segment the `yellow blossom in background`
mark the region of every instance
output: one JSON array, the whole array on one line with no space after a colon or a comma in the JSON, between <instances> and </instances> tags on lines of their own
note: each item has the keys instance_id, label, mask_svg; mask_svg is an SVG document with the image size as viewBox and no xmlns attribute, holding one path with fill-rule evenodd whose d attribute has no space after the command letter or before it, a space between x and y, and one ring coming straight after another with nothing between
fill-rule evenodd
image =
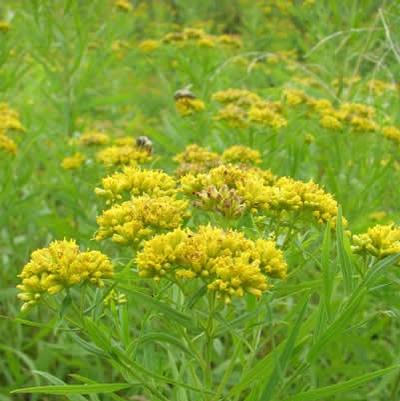
<instances>
[{"instance_id":1,"label":"yellow blossom in background","mask_svg":"<svg viewBox=\"0 0 400 401\"><path fill-rule=\"evenodd\" d=\"M141 149L134 145L126 145L122 146L111 146L104 149L98 152L96 156L97 160L107 166L133 165L146 163L151 160L151 154L145 149Z\"/></svg>"},{"instance_id":2,"label":"yellow blossom in background","mask_svg":"<svg viewBox=\"0 0 400 401\"><path fill-rule=\"evenodd\" d=\"M139 43L138 47L141 51L146 52L151 52L155 50L161 46L159 45L161 45L159 41L155 40L147 39L149 40L145 40Z\"/></svg>"},{"instance_id":3,"label":"yellow blossom in background","mask_svg":"<svg viewBox=\"0 0 400 401\"><path fill-rule=\"evenodd\" d=\"M225 90L216 92L212 95L212 99L224 104L233 103L239 102L242 105L246 104L249 105L262 100L257 94L246 89L241 89L231 88Z\"/></svg>"},{"instance_id":4,"label":"yellow blossom in background","mask_svg":"<svg viewBox=\"0 0 400 401\"><path fill-rule=\"evenodd\" d=\"M259 151L252 149L248 147L239 145L235 145L225 150L222 154L222 158L225 162L232 163L255 164L261 163L261 155Z\"/></svg>"},{"instance_id":5,"label":"yellow blossom in background","mask_svg":"<svg viewBox=\"0 0 400 401\"><path fill-rule=\"evenodd\" d=\"M110 139L109 135L106 134L102 132L98 131L90 130L92 131L87 131L82 134L79 138L77 142L78 145L88 146L95 145L105 145L109 143Z\"/></svg>"},{"instance_id":6,"label":"yellow blossom in background","mask_svg":"<svg viewBox=\"0 0 400 401\"><path fill-rule=\"evenodd\" d=\"M113 267L111 261L105 255L98 251L81 252L75 241L64 241L54 241L46 248L37 250L32 253L30 262L25 265L19 277L21 278L21 284L17 286L21 292L18 296L24 303L21 310L23 310L37 303L44 294L54 295L65 289L75 285L87 282L101 288L104 284L103 280L113 276Z\"/></svg>"},{"instance_id":7,"label":"yellow blossom in background","mask_svg":"<svg viewBox=\"0 0 400 401\"><path fill-rule=\"evenodd\" d=\"M133 6L129 0L116 0L115 2L115 6L120 10L125 12L129 12L133 10Z\"/></svg>"},{"instance_id":8,"label":"yellow blossom in background","mask_svg":"<svg viewBox=\"0 0 400 401\"><path fill-rule=\"evenodd\" d=\"M381 259L389 255L400 253L400 227L396 226L392 224L387 225L377 225L367 230L368 232L353 236L352 240L353 244L352 248L354 252L364 254L369 254Z\"/></svg>"},{"instance_id":9,"label":"yellow blossom in background","mask_svg":"<svg viewBox=\"0 0 400 401\"><path fill-rule=\"evenodd\" d=\"M376 79L372 79L367 82L367 88L371 91L376 95L379 96L384 94L385 92L390 91L395 91L396 89L396 85L395 83L387 82L380 80Z\"/></svg>"},{"instance_id":10,"label":"yellow blossom in background","mask_svg":"<svg viewBox=\"0 0 400 401\"><path fill-rule=\"evenodd\" d=\"M227 104L226 106L219 110L217 114L214 117L215 120L220 121L227 121L228 125L234 128L242 128L246 127L248 123L247 120L247 114L245 110L238 106L234 104Z\"/></svg>"},{"instance_id":11,"label":"yellow blossom in background","mask_svg":"<svg viewBox=\"0 0 400 401\"><path fill-rule=\"evenodd\" d=\"M361 117L357 116L353 116L350 121L351 126L353 127L355 131L368 132L373 132L378 130L378 125L376 122L369 118Z\"/></svg>"},{"instance_id":12,"label":"yellow blossom in background","mask_svg":"<svg viewBox=\"0 0 400 401\"><path fill-rule=\"evenodd\" d=\"M282 128L287 126L287 120L281 115L272 109L256 106L250 108L248 113L248 117L251 122L255 122L260 124L269 126L277 129Z\"/></svg>"},{"instance_id":13,"label":"yellow blossom in background","mask_svg":"<svg viewBox=\"0 0 400 401\"><path fill-rule=\"evenodd\" d=\"M321 119L320 120L320 125L325 128L332 130L340 130L342 127L342 123L335 117L331 115L327 114L328 115L323 115Z\"/></svg>"},{"instance_id":14,"label":"yellow blossom in background","mask_svg":"<svg viewBox=\"0 0 400 401\"><path fill-rule=\"evenodd\" d=\"M267 275L282 278L286 276L287 266L282 252L276 246L275 242L265 240L253 242L245 237L243 233L231 230L226 231L212 226L201 226L194 232L178 229L166 234L158 235L144 243L143 249L138 253L136 260L139 270L139 274L144 277L152 277L158 280L163 277L187 280L197 278L204 280L207 284L208 290L216 292L218 298L226 303L230 303L232 297L242 297L246 292L258 297L270 287L267 280Z\"/></svg>"},{"instance_id":15,"label":"yellow blossom in background","mask_svg":"<svg viewBox=\"0 0 400 401\"><path fill-rule=\"evenodd\" d=\"M62 168L66 170L71 170L78 169L81 167L85 160L85 156L78 152L73 155L69 157L64 158L61 163Z\"/></svg>"},{"instance_id":16,"label":"yellow blossom in background","mask_svg":"<svg viewBox=\"0 0 400 401\"><path fill-rule=\"evenodd\" d=\"M102 187L95 190L97 195L113 201L122 199L124 193L127 193L132 196L140 196L146 194L152 196L157 196L172 195L176 193L176 186L177 184L174 178L159 170L143 170L137 167L132 167L126 166L122 171L102 179Z\"/></svg>"},{"instance_id":17,"label":"yellow blossom in background","mask_svg":"<svg viewBox=\"0 0 400 401\"><path fill-rule=\"evenodd\" d=\"M371 220L380 221L384 220L387 216L387 213L384 211L377 211L369 214L368 216Z\"/></svg>"},{"instance_id":18,"label":"yellow blossom in background","mask_svg":"<svg viewBox=\"0 0 400 401\"><path fill-rule=\"evenodd\" d=\"M10 30L10 24L6 21L0 21L0 32L6 33L7 32Z\"/></svg>"},{"instance_id":19,"label":"yellow blossom in background","mask_svg":"<svg viewBox=\"0 0 400 401\"><path fill-rule=\"evenodd\" d=\"M99 241L110 237L114 243L125 244L139 242L160 232L173 229L179 227L185 218L189 217L188 206L188 202L184 200L179 200L169 196L152 197L144 195L122 203L114 205L109 209L105 210L97 219L99 228L96 234L95 239Z\"/></svg>"},{"instance_id":20,"label":"yellow blossom in background","mask_svg":"<svg viewBox=\"0 0 400 401\"><path fill-rule=\"evenodd\" d=\"M291 106L295 106L304 103L308 100L308 97L304 91L297 89L293 88L289 88L284 90L283 94L286 104L287 104Z\"/></svg>"},{"instance_id":21,"label":"yellow blossom in background","mask_svg":"<svg viewBox=\"0 0 400 401\"><path fill-rule=\"evenodd\" d=\"M198 173L205 172L221 163L221 159L220 155L196 144L191 144L186 147L184 151L176 155L173 160L179 163L179 167L176 171L176 175L181 176L186 174L190 172L194 173Z\"/></svg>"},{"instance_id":22,"label":"yellow blossom in background","mask_svg":"<svg viewBox=\"0 0 400 401\"><path fill-rule=\"evenodd\" d=\"M382 129L383 136L388 139L398 144L400 144L400 128L393 126L387 126Z\"/></svg>"},{"instance_id":23,"label":"yellow blossom in background","mask_svg":"<svg viewBox=\"0 0 400 401\"><path fill-rule=\"evenodd\" d=\"M178 113L183 116L187 116L204 110L205 109L205 105L203 101L199 99L195 98L185 97L181 97L177 99L176 99L175 103Z\"/></svg>"},{"instance_id":24,"label":"yellow blossom in background","mask_svg":"<svg viewBox=\"0 0 400 401\"><path fill-rule=\"evenodd\" d=\"M0 150L2 150L13 155L15 155L17 151L18 148L15 142L11 139L0 131Z\"/></svg>"}]
</instances>

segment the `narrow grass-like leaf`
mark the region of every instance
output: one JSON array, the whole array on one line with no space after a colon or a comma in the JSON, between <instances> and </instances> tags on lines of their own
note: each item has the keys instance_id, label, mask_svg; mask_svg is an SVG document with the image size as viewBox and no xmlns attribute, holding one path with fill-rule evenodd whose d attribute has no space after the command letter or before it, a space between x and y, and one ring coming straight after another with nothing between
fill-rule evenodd
<instances>
[{"instance_id":1,"label":"narrow grass-like leaf","mask_svg":"<svg viewBox=\"0 0 400 401\"><path fill-rule=\"evenodd\" d=\"M370 381L387 374L399 368L400 368L400 365L395 365L390 367L362 375L344 382L339 383L332 385L320 388L311 390L297 394L286 399L283 401L308 401L327 400L327 398L340 393L353 390Z\"/></svg>"},{"instance_id":2,"label":"narrow grass-like leaf","mask_svg":"<svg viewBox=\"0 0 400 401\"><path fill-rule=\"evenodd\" d=\"M283 378L292 357L297 338L299 334L301 325L304 323L304 318L308 303L309 299L308 295L304 301L300 304L301 306L298 313L297 318L294 324L283 349L278 359L278 363L275 367L267 383L262 391L261 395L260 400L267 401L271 400L276 390L279 383ZM268 379L265 376L264 379Z\"/></svg>"},{"instance_id":3,"label":"narrow grass-like leaf","mask_svg":"<svg viewBox=\"0 0 400 401\"><path fill-rule=\"evenodd\" d=\"M29 387L18 389L11 391L12 394L19 393L28 393L32 394L36 393L54 395L82 394L93 394L110 393L121 390L126 389L131 387L131 384L123 383L111 383L107 384L96 384L74 385L63 385L45 386Z\"/></svg>"}]
</instances>

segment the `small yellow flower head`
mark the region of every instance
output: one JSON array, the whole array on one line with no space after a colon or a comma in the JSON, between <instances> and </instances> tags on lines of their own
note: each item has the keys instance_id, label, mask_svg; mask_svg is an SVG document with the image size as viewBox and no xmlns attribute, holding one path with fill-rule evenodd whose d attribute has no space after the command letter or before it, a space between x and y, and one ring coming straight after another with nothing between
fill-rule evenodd
<instances>
[{"instance_id":1,"label":"small yellow flower head","mask_svg":"<svg viewBox=\"0 0 400 401\"><path fill-rule=\"evenodd\" d=\"M331 101L327 99L317 99L309 97L307 101L307 104L315 111L321 115L334 114L335 110L333 106Z\"/></svg>"},{"instance_id":2,"label":"small yellow flower head","mask_svg":"<svg viewBox=\"0 0 400 401\"><path fill-rule=\"evenodd\" d=\"M142 51L148 53L146 52L151 52L159 48L161 44L160 43L159 41L155 40L147 39L149 40L145 40L139 43L138 48Z\"/></svg>"},{"instance_id":3,"label":"small yellow flower head","mask_svg":"<svg viewBox=\"0 0 400 401\"><path fill-rule=\"evenodd\" d=\"M66 170L73 170L78 169L81 167L85 160L85 156L78 152L73 155L69 157L64 158L61 163L62 168Z\"/></svg>"},{"instance_id":4,"label":"small yellow flower head","mask_svg":"<svg viewBox=\"0 0 400 401\"><path fill-rule=\"evenodd\" d=\"M18 148L15 142L11 139L0 131L0 150L2 150L12 155L15 155L17 151Z\"/></svg>"},{"instance_id":5,"label":"small yellow flower head","mask_svg":"<svg viewBox=\"0 0 400 401\"><path fill-rule=\"evenodd\" d=\"M184 151L176 155L173 160L179 163L179 167L176 171L176 176L182 176L190 172L195 173L207 172L211 168L215 167L221 163L220 155L196 144L191 144L186 147Z\"/></svg>"},{"instance_id":6,"label":"small yellow flower head","mask_svg":"<svg viewBox=\"0 0 400 401\"><path fill-rule=\"evenodd\" d=\"M371 119L372 118L374 117L375 113L375 108L371 106L365 104L359 103L350 103L346 102L340 105L340 111L346 114L347 118L351 118L353 116L357 116Z\"/></svg>"},{"instance_id":7,"label":"small yellow flower head","mask_svg":"<svg viewBox=\"0 0 400 401\"><path fill-rule=\"evenodd\" d=\"M0 103L0 132L8 133L9 130L14 131L24 132L25 130L20 120L18 112L14 110L6 103Z\"/></svg>"},{"instance_id":8,"label":"small yellow flower head","mask_svg":"<svg viewBox=\"0 0 400 401\"><path fill-rule=\"evenodd\" d=\"M116 166L131 165L142 164L147 162L151 160L151 155L146 149L140 148L134 145L125 145L119 146L115 145L106 148L102 150L97 153L97 160L104 164L106 166Z\"/></svg>"},{"instance_id":9,"label":"small yellow flower head","mask_svg":"<svg viewBox=\"0 0 400 401\"><path fill-rule=\"evenodd\" d=\"M284 90L283 94L286 104L290 106L295 106L303 103L307 103L308 97L304 91L298 89L292 88L288 88Z\"/></svg>"},{"instance_id":10,"label":"small yellow flower head","mask_svg":"<svg viewBox=\"0 0 400 401\"><path fill-rule=\"evenodd\" d=\"M319 223L324 224L330 220L334 226L336 222L338 207L337 203L331 194L325 192L315 183L311 181L307 182L300 181L287 177L282 177L276 181L273 187L273 195L270 203L270 207L278 210L282 209L287 210L301 210L304 212L310 211L312 215Z\"/></svg>"},{"instance_id":11,"label":"small yellow flower head","mask_svg":"<svg viewBox=\"0 0 400 401\"><path fill-rule=\"evenodd\" d=\"M241 39L237 37L232 35L228 35L224 34L226 35L221 35L216 37L216 39L217 43L236 48L240 48L242 45Z\"/></svg>"},{"instance_id":12,"label":"small yellow flower head","mask_svg":"<svg viewBox=\"0 0 400 401\"><path fill-rule=\"evenodd\" d=\"M217 92L212 95L212 99L219 102L223 104L238 103L241 105L250 105L254 103L263 100L257 94L246 89L241 89L232 88L225 90Z\"/></svg>"},{"instance_id":13,"label":"small yellow flower head","mask_svg":"<svg viewBox=\"0 0 400 401\"><path fill-rule=\"evenodd\" d=\"M99 196L104 197L105 199L113 201L122 199L124 194L128 194L132 196L140 196L146 194L150 196L170 196L176 194L176 186L177 184L174 178L159 170L143 170L137 167L125 166L122 172L118 172L110 176L102 179L102 188L96 188L95 192Z\"/></svg>"},{"instance_id":14,"label":"small yellow flower head","mask_svg":"<svg viewBox=\"0 0 400 401\"><path fill-rule=\"evenodd\" d=\"M248 112L248 117L251 122L253 122L264 125L274 128L279 129L287 126L287 120L280 114L276 112L273 108L261 107L257 105L252 106Z\"/></svg>"},{"instance_id":15,"label":"small yellow flower head","mask_svg":"<svg viewBox=\"0 0 400 401\"><path fill-rule=\"evenodd\" d=\"M214 119L218 121L223 121L227 122L227 124L233 128L243 128L247 126L247 115L246 111L242 109L242 108L235 104L227 104L226 106L219 110L217 114L215 115Z\"/></svg>"},{"instance_id":16,"label":"small yellow flower head","mask_svg":"<svg viewBox=\"0 0 400 401\"><path fill-rule=\"evenodd\" d=\"M354 252L362 254L369 254L381 259L389 255L400 253L400 227L391 224L389 225L377 225L367 230L368 232L357 235L353 235L353 244L352 248Z\"/></svg>"},{"instance_id":17,"label":"small yellow flower head","mask_svg":"<svg viewBox=\"0 0 400 401\"><path fill-rule=\"evenodd\" d=\"M259 151L252 149L248 147L239 145L235 145L225 150L222 155L222 159L226 162L230 163L253 164L257 164L261 163L261 156Z\"/></svg>"},{"instance_id":18,"label":"small yellow flower head","mask_svg":"<svg viewBox=\"0 0 400 401\"><path fill-rule=\"evenodd\" d=\"M371 213L367 216L372 220L377 221L381 221L387 218L387 213L384 211L376 211Z\"/></svg>"},{"instance_id":19,"label":"small yellow flower head","mask_svg":"<svg viewBox=\"0 0 400 401\"><path fill-rule=\"evenodd\" d=\"M136 243L142 240L150 237L162 231L174 229L180 226L185 218L189 216L187 201L181 200L166 196L158 197L151 197L144 195L119 204L114 205L109 209L104 211L97 219L99 229L94 239L99 241L107 238L111 238L113 242L121 244Z\"/></svg>"},{"instance_id":20,"label":"small yellow flower head","mask_svg":"<svg viewBox=\"0 0 400 401\"><path fill-rule=\"evenodd\" d=\"M20 275L22 282L18 287L21 292L18 296L24 303L21 310L23 310L37 303L43 294L53 295L71 286L83 283L89 283L99 287L104 285L103 279L109 278L113 276L113 267L111 262L105 255L98 251L81 252L75 241L70 241L65 240L51 242L49 247L37 250L32 253L30 262L25 265Z\"/></svg>"},{"instance_id":21,"label":"small yellow flower head","mask_svg":"<svg viewBox=\"0 0 400 401\"><path fill-rule=\"evenodd\" d=\"M339 130L342 128L342 124L339 119L332 115L328 114L324 114L321 118L320 121L320 125L325 128L327 129L334 130Z\"/></svg>"},{"instance_id":22,"label":"small yellow flower head","mask_svg":"<svg viewBox=\"0 0 400 401\"><path fill-rule=\"evenodd\" d=\"M216 46L216 42L214 38L211 36L206 36L208 37L204 37L197 40L197 43L199 47L209 48L213 48Z\"/></svg>"},{"instance_id":23,"label":"small yellow flower head","mask_svg":"<svg viewBox=\"0 0 400 401\"><path fill-rule=\"evenodd\" d=\"M199 99L195 98L187 97L180 97L175 100L175 102L176 108L179 114L183 116L187 116L204 110L205 109L205 105L203 101Z\"/></svg>"},{"instance_id":24,"label":"small yellow flower head","mask_svg":"<svg viewBox=\"0 0 400 401\"><path fill-rule=\"evenodd\" d=\"M87 131L83 133L77 141L78 145L86 146L99 145L105 145L109 143L110 139L109 135L106 134L102 132L98 131L90 130L92 131Z\"/></svg>"},{"instance_id":25,"label":"small yellow flower head","mask_svg":"<svg viewBox=\"0 0 400 401\"><path fill-rule=\"evenodd\" d=\"M376 95L379 96L383 95L385 92L390 91L395 91L396 89L396 84L376 79L372 79L374 80L369 80L367 83L367 88L371 91Z\"/></svg>"},{"instance_id":26,"label":"small yellow flower head","mask_svg":"<svg viewBox=\"0 0 400 401\"><path fill-rule=\"evenodd\" d=\"M129 0L116 0L115 3L115 5L120 11L129 12L133 10L133 6Z\"/></svg>"},{"instance_id":27,"label":"small yellow flower head","mask_svg":"<svg viewBox=\"0 0 400 401\"><path fill-rule=\"evenodd\" d=\"M215 291L218 297L226 303L230 303L232 297L242 297L246 292L258 297L270 287L267 281L267 275L283 278L286 274L287 266L281 251L277 249L273 241L262 240L254 242L246 238L243 233L231 230L227 231L210 226L200 226L196 232L186 231L178 229L166 234L158 235L150 240L145 242L142 251L137 254L136 261L141 277L152 277L158 280L163 277L171 279L190 279L199 278L206 282L209 291Z\"/></svg>"},{"instance_id":28,"label":"small yellow flower head","mask_svg":"<svg viewBox=\"0 0 400 401\"><path fill-rule=\"evenodd\" d=\"M383 132L384 137L394 142L395 143L400 144L400 129L394 126L387 126L382 129L382 134Z\"/></svg>"},{"instance_id":29,"label":"small yellow flower head","mask_svg":"<svg viewBox=\"0 0 400 401\"><path fill-rule=\"evenodd\" d=\"M355 131L362 132L374 132L378 130L378 124L373 120L369 118L361 117L356 115L352 117L351 116L350 124L354 129Z\"/></svg>"},{"instance_id":30,"label":"small yellow flower head","mask_svg":"<svg viewBox=\"0 0 400 401\"><path fill-rule=\"evenodd\" d=\"M10 24L6 21L0 21L0 32L7 33L10 29Z\"/></svg>"}]
</instances>

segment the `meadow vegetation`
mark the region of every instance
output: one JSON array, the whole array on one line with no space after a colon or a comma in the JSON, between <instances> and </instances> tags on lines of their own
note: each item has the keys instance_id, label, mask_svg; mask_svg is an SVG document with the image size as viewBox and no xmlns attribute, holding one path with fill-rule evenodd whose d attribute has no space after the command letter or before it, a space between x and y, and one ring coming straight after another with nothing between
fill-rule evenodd
<instances>
[{"instance_id":1,"label":"meadow vegetation","mask_svg":"<svg viewBox=\"0 0 400 401\"><path fill-rule=\"evenodd\" d=\"M400 397L400 83L400 2L380 0L148 0L1 0L0 11L0 401L48 400L103 401L398 401Z\"/></svg>"}]
</instances>

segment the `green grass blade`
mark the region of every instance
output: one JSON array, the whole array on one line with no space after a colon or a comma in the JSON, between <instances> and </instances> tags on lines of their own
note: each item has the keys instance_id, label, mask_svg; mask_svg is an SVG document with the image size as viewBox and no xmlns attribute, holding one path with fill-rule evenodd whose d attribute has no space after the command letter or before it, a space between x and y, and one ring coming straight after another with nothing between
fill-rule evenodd
<instances>
[{"instance_id":1,"label":"green grass blade","mask_svg":"<svg viewBox=\"0 0 400 401\"><path fill-rule=\"evenodd\" d=\"M122 383L110 383L108 384L96 384L74 385L57 385L30 387L22 388L11 391L12 394L23 393L35 394L36 393L52 395L85 394L92 394L111 393L125 389L130 388L132 384Z\"/></svg>"},{"instance_id":2,"label":"green grass blade","mask_svg":"<svg viewBox=\"0 0 400 401\"><path fill-rule=\"evenodd\" d=\"M380 377L400 368L400 365L393 365L393 366L362 375L344 382L339 383L332 385L320 388L311 390L297 394L286 399L283 401L308 401L327 400L327 398L340 393L353 390L370 381Z\"/></svg>"}]
</instances>

